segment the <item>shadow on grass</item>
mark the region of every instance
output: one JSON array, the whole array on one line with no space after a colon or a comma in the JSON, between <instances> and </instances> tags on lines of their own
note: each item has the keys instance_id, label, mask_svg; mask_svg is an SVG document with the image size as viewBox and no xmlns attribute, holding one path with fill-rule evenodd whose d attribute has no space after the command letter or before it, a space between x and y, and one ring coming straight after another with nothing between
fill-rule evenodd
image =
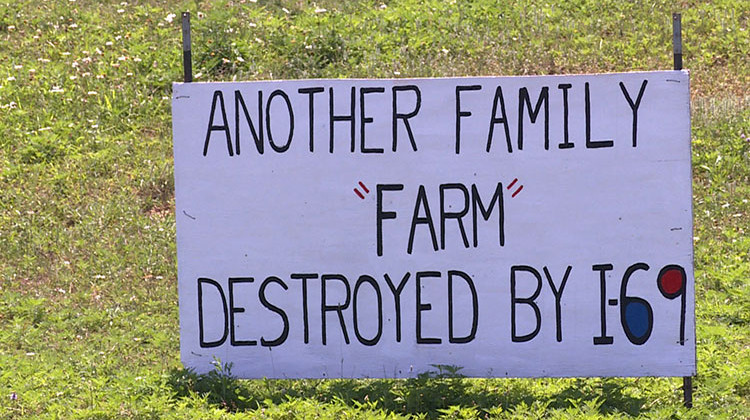
<instances>
[{"instance_id":1,"label":"shadow on grass","mask_svg":"<svg viewBox=\"0 0 750 420\"><path fill-rule=\"evenodd\" d=\"M586 408L589 413L593 411L603 415L618 413L636 416L640 413L645 400L628 394L624 382L616 379L567 379L559 392L544 395L538 391L543 387L531 380L507 379L464 379L449 367L447 372L439 366L439 372L428 372L411 379L360 379L240 380L231 375L231 366L216 364L215 370L202 375L186 369L172 370L167 383L179 399L196 393L213 406L234 412L251 410L298 399L305 399L326 403L336 402L355 408L361 407L363 403L390 413L405 414L421 414L429 418L438 418L442 413L438 411L457 406L475 408L479 413L504 412L535 407L543 412L548 409ZM544 381L557 381L552 378Z\"/></svg>"}]
</instances>

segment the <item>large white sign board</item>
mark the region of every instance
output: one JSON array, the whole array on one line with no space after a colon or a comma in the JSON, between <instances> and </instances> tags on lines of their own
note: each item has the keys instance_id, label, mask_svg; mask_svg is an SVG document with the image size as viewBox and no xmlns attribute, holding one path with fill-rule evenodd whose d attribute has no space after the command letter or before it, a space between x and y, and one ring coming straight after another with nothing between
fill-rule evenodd
<instances>
[{"instance_id":1,"label":"large white sign board","mask_svg":"<svg viewBox=\"0 0 750 420\"><path fill-rule=\"evenodd\" d=\"M233 363L233 373L252 378L410 377L449 364L468 376L685 376L695 374L694 292L692 240L689 81L686 71L560 76L374 80L316 80L174 84L173 114L181 349L183 364L204 373L215 359Z\"/></svg>"}]
</instances>

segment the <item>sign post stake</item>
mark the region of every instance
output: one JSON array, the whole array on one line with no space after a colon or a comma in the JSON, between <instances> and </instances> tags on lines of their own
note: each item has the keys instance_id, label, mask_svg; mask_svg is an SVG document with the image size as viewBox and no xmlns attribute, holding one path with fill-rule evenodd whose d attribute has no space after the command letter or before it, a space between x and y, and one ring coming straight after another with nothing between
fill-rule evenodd
<instances>
[{"instance_id":1,"label":"sign post stake","mask_svg":"<svg viewBox=\"0 0 750 420\"><path fill-rule=\"evenodd\" d=\"M673 13L673 46L674 70L682 70L683 63L682 62L682 50L681 17L681 13ZM693 402L692 403L693 398L692 376L685 376L683 379L683 388L684 406L688 408L692 408Z\"/></svg>"},{"instance_id":2,"label":"sign post stake","mask_svg":"<svg viewBox=\"0 0 750 420\"><path fill-rule=\"evenodd\" d=\"M190 12L182 12L182 33L183 59L184 81L186 83L192 82L192 64L191 43L190 20Z\"/></svg>"},{"instance_id":3,"label":"sign post stake","mask_svg":"<svg viewBox=\"0 0 750 420\"><path fill-rule=\"evenodd\" d=\"M674 70L682 70L683 65L682 62L682 47L681 24L681 13L673 13L673 46L674 66Z\"/></svg>"},{"instance_id":4,"label":"sign post stake","mask_svg":"<svg viewBox=\"0 0 750 420\"><path fill-rule=\"evenodd\" d=\"M692 408L693 405L692 400L692 395L693 391L692 384L692 377L688 376L683 377L683 383L684 405L687 408Z\"/></svg>"}]
</instances>

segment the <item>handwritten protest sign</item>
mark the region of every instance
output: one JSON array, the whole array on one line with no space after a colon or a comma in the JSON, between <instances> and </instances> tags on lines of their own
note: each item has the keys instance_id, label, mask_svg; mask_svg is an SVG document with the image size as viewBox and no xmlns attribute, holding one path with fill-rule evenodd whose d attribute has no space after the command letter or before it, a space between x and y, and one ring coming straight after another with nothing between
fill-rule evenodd
<instances>
[{"instance_id":1,"label":"handwritten protest sign","mask_svg":"<svg viewBox=\"0 0 750 420\"><path fill-rule=\"evenodd\" d=\"M215 358L234 364L233 372L242 377L411 377L440 365L453 365L467 376L683 376L695 374L695 354L688 73L662 71L597 75L376 80L315 80L174 84L173 107L178 267L182 359L186 366L207 372Z\"/></svg>"}]
</instances>

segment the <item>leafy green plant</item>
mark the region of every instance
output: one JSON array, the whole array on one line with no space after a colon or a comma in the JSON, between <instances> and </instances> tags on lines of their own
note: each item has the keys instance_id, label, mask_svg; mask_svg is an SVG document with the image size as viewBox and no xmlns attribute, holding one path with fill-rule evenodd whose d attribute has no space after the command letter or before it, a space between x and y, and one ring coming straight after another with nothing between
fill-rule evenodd
<instances>
[{"instance_id":1,"label":"leafy green plant","mask_svg":"<svg viewBox=\"0 0 750 420\"><path fill-rule=\"evenodd\" d=\"M185 397L196 394L208 403L229 411L235 411L251 408L252 397L247 388L243 386L239 380L231 374L232 363L223 363L217 359L213 361L214 369L205 374L198 374L190 369L174 370L169 378L168 383L174 390L177 397Z\"/></svg>"}]
</instances>

